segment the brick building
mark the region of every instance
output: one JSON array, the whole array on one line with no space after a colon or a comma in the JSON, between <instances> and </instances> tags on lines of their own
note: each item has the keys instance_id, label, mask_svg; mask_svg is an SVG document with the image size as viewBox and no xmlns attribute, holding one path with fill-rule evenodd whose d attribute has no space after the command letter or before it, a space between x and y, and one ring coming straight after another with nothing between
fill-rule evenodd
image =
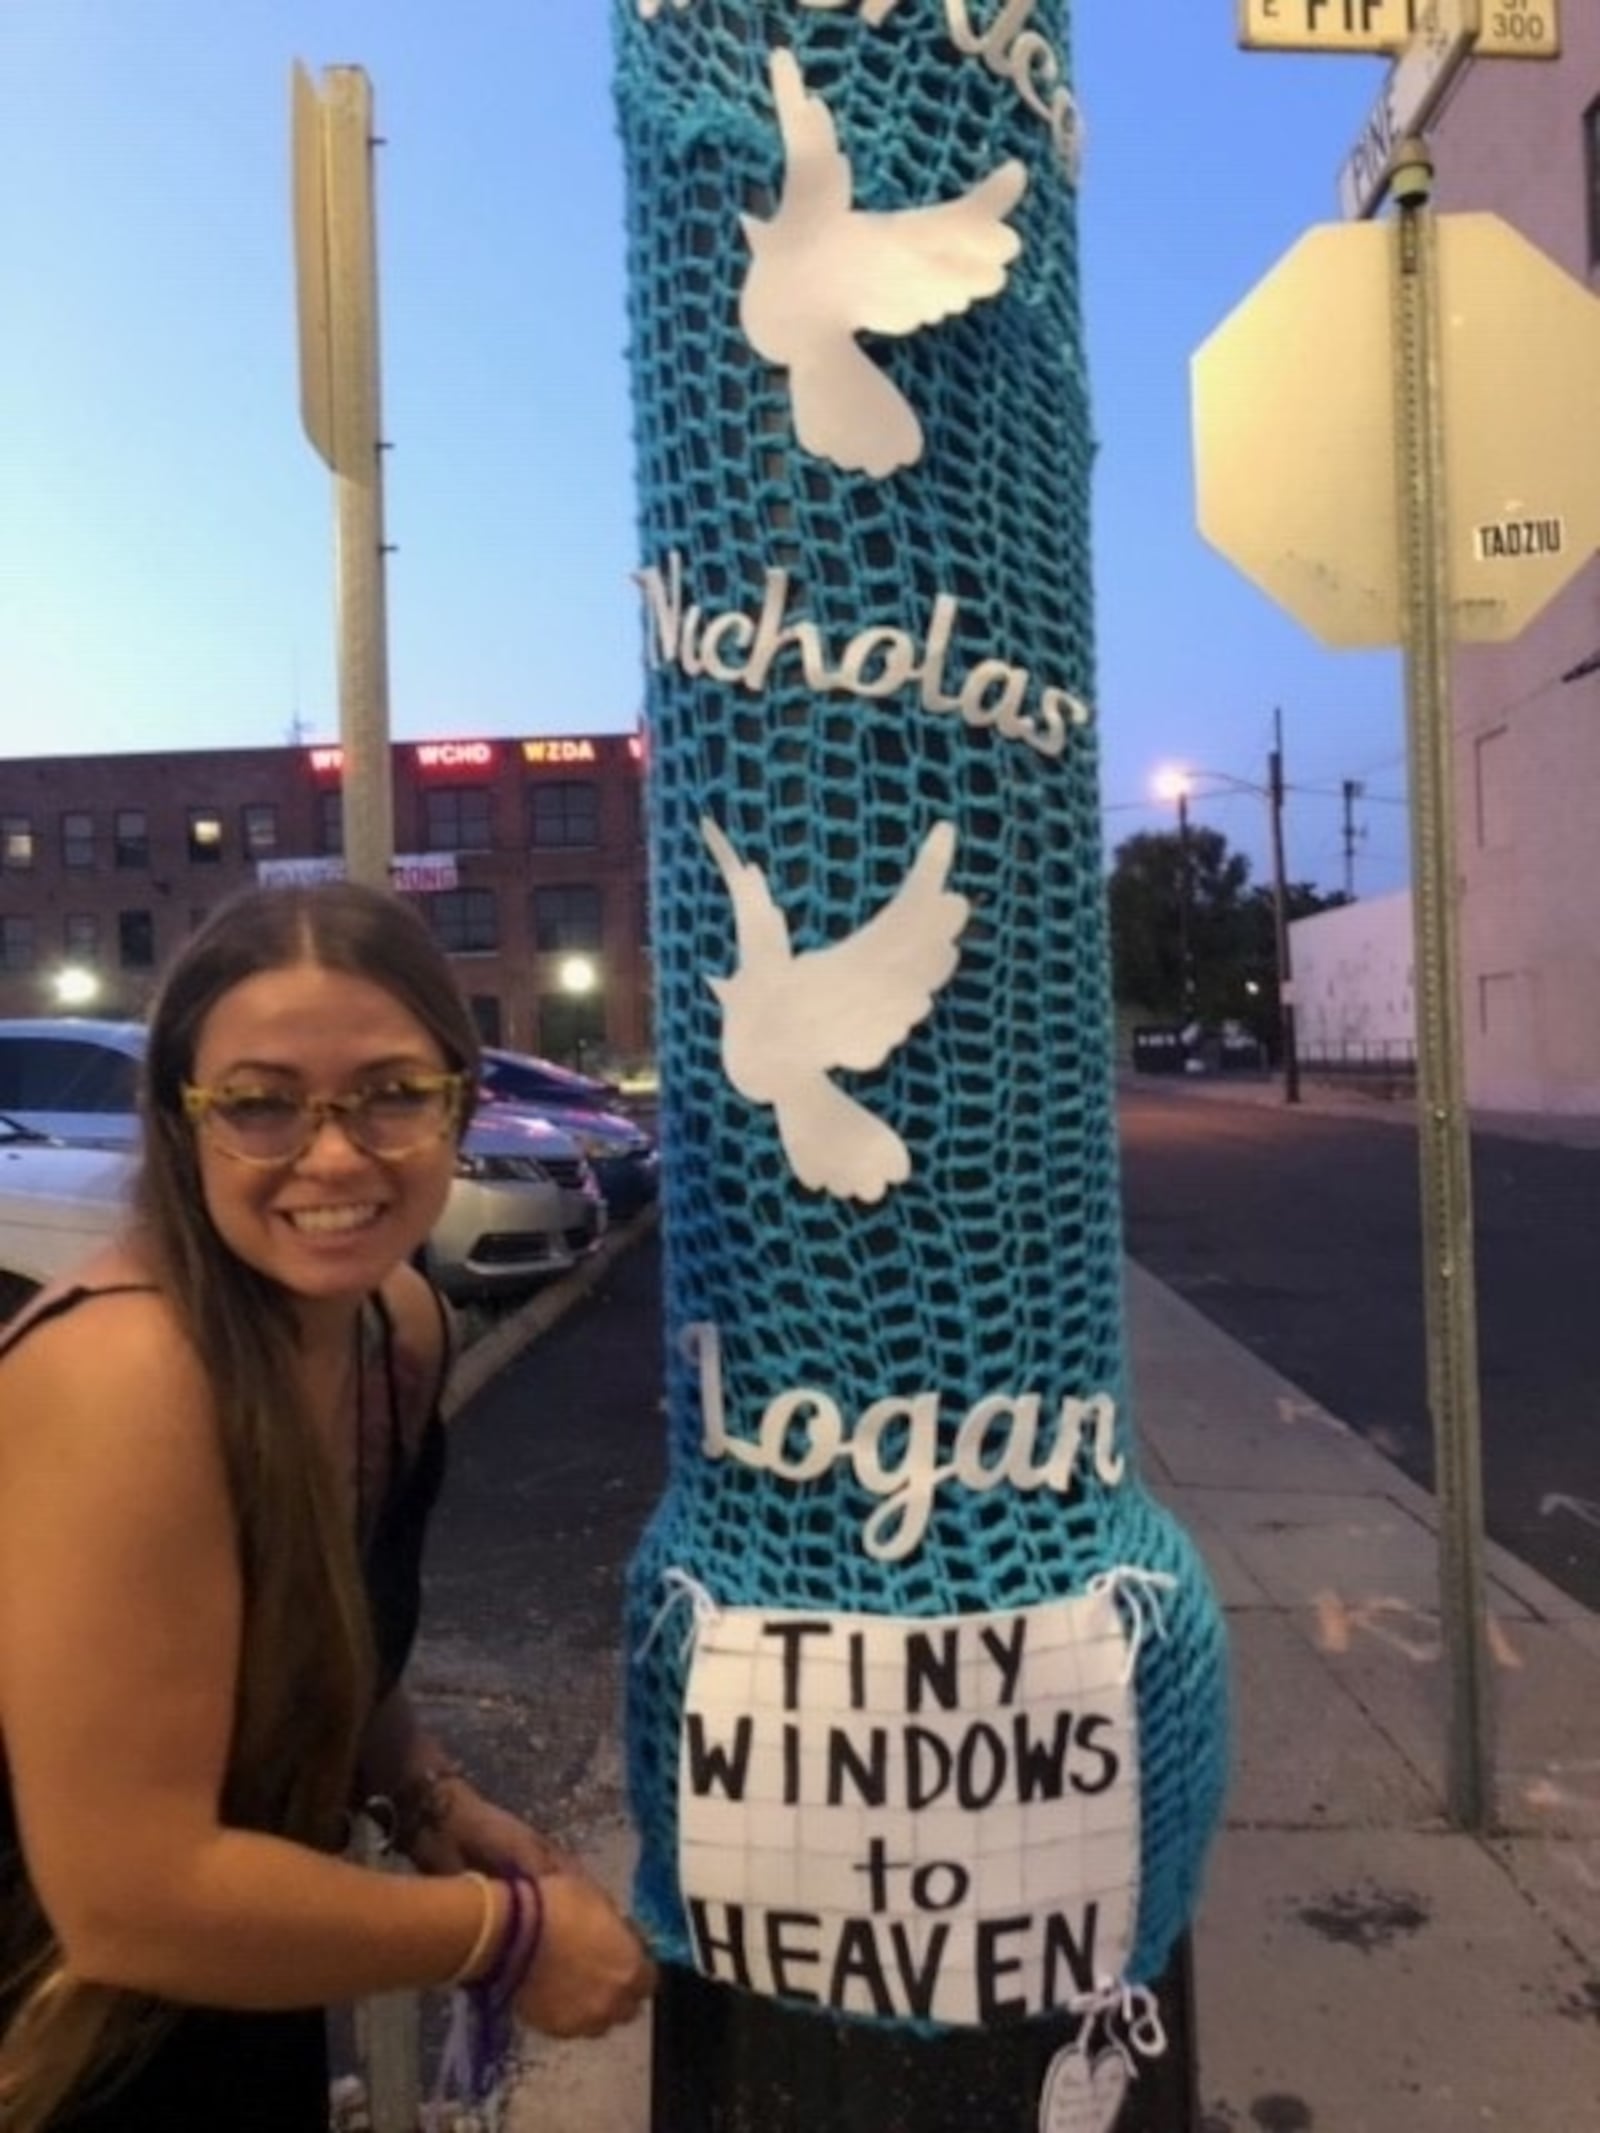
<instances>
[{"instance_id":1,"label":"brick building","mask_svg":"<svg viewBox=\"0 0 1600 2133\"><path fill-rule=\"evenodd\" d=\"M485 1038L568 1061L630 1063L652 1052L641 746L630 735L394 743L391 752L398 885L414 896L452 960ZM338 871L343 847L339 749L313 745L92 757L36 757L0 762L0 1016L61 1012L60 974L70 968L99 980L86 1012L138 1015L164 962L204 914L249 881Z\"/></svg>"}]
</instances>

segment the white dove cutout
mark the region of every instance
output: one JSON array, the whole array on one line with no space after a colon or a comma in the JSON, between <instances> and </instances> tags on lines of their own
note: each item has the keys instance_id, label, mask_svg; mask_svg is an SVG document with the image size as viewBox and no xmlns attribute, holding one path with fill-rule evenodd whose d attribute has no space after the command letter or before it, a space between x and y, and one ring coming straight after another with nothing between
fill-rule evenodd
<instances>
[{"instance_id":1,"label":"white dove cutout","mask_svg":"<svg viewBox=\"0 0 1600 2133\"><path fill-rule=\"evenodd\" d=\"M858 332L905 336L1000 293L1022 240L1004 221L1027 190L1028 171L1016 158L1005 161L967 193L940 204L889 211L855 210L851 164L839 147L832 116L822 98L808 94L795 54L780 47L770 55L770 77L786 162L777 213L769 220L740 216L752 256L738 306L742 329L757 352L787 373L796 433L805 451L878 479L920 459L924 439L919 417L899 388L857 345Z\"/></svg>"},{"instance_id":2,"label":"white dove cutout","mask_svg":"<svg viewBox=\"0 0 1600 2133\"><path fill-rule=\"evenodd\" d=\"M699 826L732 900L740 965L730 976L707 979L722 1008L721 1057L729 1081L746 1099L773 1109L785 1156L802 1186L871 1204L912 1173L909 1152L898 1134L827 1078L836 1069L870 1070L882 1064L926 1015L960 960L955 942L971 914L968 899L945 886L956 844L955 825L941 821L930 831L902 886L868 922L843 940L795 955L786 922L757 866L742 861L716 822L704 817Z\"/></svg>"}]
</instances>

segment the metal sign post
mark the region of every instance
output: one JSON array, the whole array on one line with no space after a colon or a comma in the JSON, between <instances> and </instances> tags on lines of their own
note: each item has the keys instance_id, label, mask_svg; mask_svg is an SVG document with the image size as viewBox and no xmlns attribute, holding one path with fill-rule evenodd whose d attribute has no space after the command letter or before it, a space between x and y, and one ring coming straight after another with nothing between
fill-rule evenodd
<instances>
[{"instance_id":1,"label":"metal sign post","mask_svg":"<svg viewBox=\"0 0 1600 2133\"><path fill-rule=\"evenodd\" d=\"M361 68L329 68L324 94L297 63L292 86L294 223L300 342L302 419L308 438L334 475L338 665L345 854L350 879L387 886L394 841L390 761L382 462L372 158L374 144L371 85Z\"/></svg>"},{"instance_id":2,"label":"metal sign post","mask_svg":"<svg viewBox=\"0 0 1600 2133\"><path fill-rule=\"evenodd\" d=\"M1405 143L1391 183L1398 212L1393 231L1401 586L1411 803L1418 1018L1418 1103L1429 1397L1434 1430L1442 1636L1451 1678L1447 1787L1451 1818L1459 1827L1481 1831L1494 1818L1491 1698L1485 1610L1480 1417L1469 1121L1465 1102L1452 760L1449 525L1446 490L1437 226L1430 202L1433 165L1421 141Z\"/></svg>"}]
</instances>

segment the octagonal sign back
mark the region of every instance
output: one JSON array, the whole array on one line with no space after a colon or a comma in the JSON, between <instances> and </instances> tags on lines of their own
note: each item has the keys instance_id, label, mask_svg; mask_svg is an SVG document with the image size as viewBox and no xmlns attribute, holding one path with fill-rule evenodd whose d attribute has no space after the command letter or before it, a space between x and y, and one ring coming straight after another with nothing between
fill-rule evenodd
<instances>
[{"instance_id":1,"label":"octagonal sign back","mask_svg":"<svg viewBox=\"0 0 1600 2133\"><path fill-rule=\"evenodd\" d=\"M1204 537L1326 644L1342 647L1397 645L1404 640L1399 541L1392 223L1318 226L1297 244L1197 352L1192 367L1198 519ZM1498 216L1462 215L1439 218L1440 329L1451 635L1459 641L1504 641L1517 635L1600 547L1600 427L1590 415L1600 369L1600 301Z\"/></svg>"}]
</instances>

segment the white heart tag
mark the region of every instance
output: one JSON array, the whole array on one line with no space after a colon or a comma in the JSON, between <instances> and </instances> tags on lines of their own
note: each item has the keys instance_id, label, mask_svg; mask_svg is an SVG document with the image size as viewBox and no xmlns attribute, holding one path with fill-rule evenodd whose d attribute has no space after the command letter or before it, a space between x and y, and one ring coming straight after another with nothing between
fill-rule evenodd
<instances>
[{"instance_id":1,"label":"white heart tag","mask_svg":"<svg viewBox=\"0 0 1600 2133\"><path fill-rule=\"evenodd\" d=\"M1128 2062L1118 2050L1104 2051L1091 2062L1081 2047L1075 2044L1057 2053L1046 2072L1039 2117L1039 2133L1113 2133L1125 2102L1130 2076Z\"/></svg>"}]
</instances>

